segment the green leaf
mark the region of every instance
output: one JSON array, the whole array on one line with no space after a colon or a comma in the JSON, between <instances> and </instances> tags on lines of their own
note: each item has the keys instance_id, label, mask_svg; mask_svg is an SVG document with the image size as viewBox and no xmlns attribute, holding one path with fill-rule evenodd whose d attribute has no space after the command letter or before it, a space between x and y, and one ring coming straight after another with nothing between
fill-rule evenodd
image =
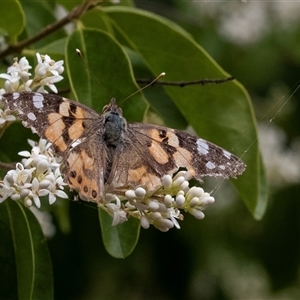
<instances>
[{"instance_id":1,"label":"green leaf","mask_svg":"<svg viewBox=\"0 0 300 300\"><path fill-rule=\"evenodd\" d=\"M56 60L56 61L60 59L64 59L64 58L66 43L67 38L65 37L50 43L41 48L36 51L34 51L34 53L38 52L40 53L49 55L52 59Z\"/></svg>"},{"instance_id":2,"label":"green leaf","mask_svg":"<svg viewBox=\"0 0 300 300\"><path fill-rule=\"evenodd\" d=\"M1 0L0 3L1 3L0 16L0 34L2 29L2 35L5 33L13 37L20 35L24 28L26 23L25 16L24 12L20 3L18 0L13 0L7 1Z\"/></svg>"},{"instance_id":3,"label":"green leaf","mask_svg":"<svg viewBox=\"0 0 300 300\"><path fill-rule=\"evenodd\" d=\"M13 243L8 216L6 206L5 204L0 204L0 233L1 231L0 238L0 278L6 278L0 281L0 291L1 299L18 299L17 282L17 276L14 249Z\"/></svg>"},{"instance_id":4,"label":"green leaf","mask_svg":"<svg viewBox=\"0 0 300 300\"><path fill-rule=\"evenodd\" d=\"M81 5L83 1L81 0L57 0L56 2L63 6L68 10L70 11L76 7L77 6Z\"/></svg>"},{"instance_id":5,"label":"green leaf","mask_svg":"<svg viewBox=\"0 0 300 300\"><path fill-rule=\"evenodd\" d=\"M67 68L69 73L72 90L76 99L101 113L104 105L108 104L111 98L113 97L120 101L137 91L138 87L135 83L129 59L126 53L115 39L103 31L92 29L82 29L76 31L71 35L67 44L67 55L66 53ZM145 100L141 93L137 93L129 99L121 106L128 121L142 121L144 113L147 107ZM77 48L82 51L84 61L80 60L75 50Z\"/></svg>"},{"instance_id":6,"label":"green leaf","mask_svg":"<svg viewBox=\"0 0 300 300\"><path fill-rule=\"evenodd\" d=\"M55 22L56 22L56 17L54 14L53 1L30 1L22 0L21 2L27 18L26 29L27 36L30 37L34 36L46 27ZM66 36L64 29L60 29L49 35L45 36L42 40L39 41L34 44L34 48L41 48Z\"/></svg>"},{"instance_id":7,"label":"green leaf","mask_svg":"<svg viewBox=\"0 0 300 300\"><path fill-rule=\"evenodd\" d=\"M0 212L1 220L8 220L9 224L5 224L10 228L13 241L16 261L18 284L18 289L19 299L53 299L53 289L52 266L46 242L38 222L30 210L24 207L21 203L9 200L2 204L1 205ZM5 212L5 207L7 216L6 219L2 217Z\"/></svg>"},{"instance_id":8,"label":"green leaf","mask_svg":"<svg viewBox=\"0 0 300 300\"><path fill-rule=\"evenodd\" d=\"M224 84L203 86L199 85L188 86L184 88L164 86L165 90L189 123L200 136L225 148L239 156L243 155L243 159L248 166L246 172L236 180L232 181L238 190L247 207L255 216L263 214L266 205L260 205L267 202L265 190L262 184L265 180L261 162L257 139L256 123L252 105L248 94L241 84L235 80ZM139 10L120 7L113 7L104 9L111 18L113 26L132 49L140 54L145 63L154 75L163 71L167 74L163 80L176 82L198 80L204 78L225 78L229 75L221 68L191 36L175 24L156 15Z\"/></svg>"},{"instance_id":9,"label":"green leaf","mask_svg":"<svg viewBox=\"0 0 300 300\"><path fill-rule=\"evenodd\" d=\"M255 208L254 212L254 216L257 220L261 220L263 216L265 211L266 211L268 202L267 203L269 191L268 188L267 177L265 168L261 168L261 173L259 178L257 178L261 181L258 183L260 186L260 192L259 196L260 198L257 202L258 204ZM263 165L262 158L261 156L260 159L260 164Z\"/></svg>"},{"instance_id":10,"label":"green leaf","mask_svg":"<svg viewBox=\"0 0 300 300\"><path fill-rule=\"evenodd\" d=\"M137 243L139 237L140 227L140 221L134 218L130 218L125 222L116 226L112 226L112 218L102 209L98 208L99 217L102 230L102 236L105 248L110 255L116 258L124 258L130 255L134 249Z\"/></svg>"},{"instance_id":11,"label":"green leaf","mask_svg":"<svg viewBox=\"0 0 300 300\"><path fill-rule=\"evenodd\" d=\"M113 30L112 26L110 22L110 19L102 9L96 9L98 8L91 10L86 13L81 17L81 21L86 28L90 28L103 30L113 34Z\"/></svg>"}]
</instances>

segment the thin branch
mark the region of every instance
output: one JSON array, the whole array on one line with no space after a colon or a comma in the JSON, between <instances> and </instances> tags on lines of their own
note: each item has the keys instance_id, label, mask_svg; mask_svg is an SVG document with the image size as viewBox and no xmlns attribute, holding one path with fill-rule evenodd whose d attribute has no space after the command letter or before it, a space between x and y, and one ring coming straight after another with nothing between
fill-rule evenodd
<instances>
[{"instance_id":1,"label":"thin branch","mask_svg":"<svg viewBox=\"0 0 300 300\"><path fill-rule=\"evenodd\" d=\"M158 81L151 79L136 79L136 82L142 84L147 84L147 86L151 86L156 84L183 87L190 85L198 85L215 84L219 84L234 80L235 79L232 75L230 77L218 79L204 79L193 81L172 82L162 81ZM65 88L63 89L59 89L58 95L59 94L65 93L65 94L70 92L70 88ZM54 92L50 91L48 92L51 93L55 94ZM138 92L140 91L139 89ZM131 94L130 97L132 96Z\"/></svg>"},{"instance_id":2,"label":"thin branch","mask_svg":"<svg viewBox=\"0 0 300 300\"><path fill-rule=\"evenodd\" d=\"M234 80L235 79L233 76L229 76L231 77L216 79L206 79L206 78L198 80L192 81L173 82L161 81L156 81L151 84L152 85L156 85L154 84L173 86L184 87L190 85L199 85L214 84L218 84ZM136 81L137 83L150 84L152 80L153 79L137 79Z\"/></svg>"},{"instance_id":3,"label":"thin branch","mask_svg":"<svg viewBox=\"0 0 300 300\"><path fill-rule=\"evenodd\" d=\"M91 0L85 0L82 4L74 8L68 15L61 19L45 27L38 33L34 36L23 40L18 43L11 45L6 49L0 53L0 59L1 59L8 55L12 53L20 52L26 47L40 40L46 36L52 33L61 28L70 22L78 18L87 11L93 8L97 5L99 1Z\"/></svg>"},{"instance_id":4,"label":"thin branch","mask_svg":"<svg viewBox=\"0 0 300 300\"><path fill-rule=\"evenodd\" d=\"M2 169L9 170L7 171L14 169L15 169L16 165L16 163L6 163L0 162L0 168Z\"/></svg>"}]
</instances>

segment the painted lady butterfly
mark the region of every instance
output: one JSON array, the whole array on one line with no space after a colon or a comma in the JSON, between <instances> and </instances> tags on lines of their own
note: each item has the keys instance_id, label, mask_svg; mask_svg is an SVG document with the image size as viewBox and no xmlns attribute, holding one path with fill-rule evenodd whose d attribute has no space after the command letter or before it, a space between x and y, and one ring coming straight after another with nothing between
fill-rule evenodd
<instances>
[{"instance_id":1,"label":"painted lady butterfly","mask_svg":"<svg viewBox=\"0 0 300 300\"><path fill-rule=\"evenodd\" d=\"M62 156L63 160L61 168L65 178L71 188L78 191L81 198L88 201L101 202L107 192L111 192L119 188L134 188L138 186L143 186L149 191L154 191L162 186L161 178L167 174L173 174L180 168L186 168L195 179L202 183L203 176L209 176L225 178L234 177L243 173L246 167L242 160L229 152L214 144L185 132L160 126L141 123L128 123L122 115L122 111L113 98L104 108L101 114L77 102L56 95L33 92L16 92L2 95L5 106L19 115L25 126L30 128L40 136L51 142L57 155Z\"/></svg>"}]
</instances>

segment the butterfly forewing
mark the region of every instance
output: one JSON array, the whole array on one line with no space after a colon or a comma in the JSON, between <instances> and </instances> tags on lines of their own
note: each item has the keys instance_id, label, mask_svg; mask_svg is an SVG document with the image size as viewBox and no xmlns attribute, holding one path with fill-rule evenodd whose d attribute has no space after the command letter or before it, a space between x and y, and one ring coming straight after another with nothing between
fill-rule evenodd
<instances>
[{"instance_id":1,"label":"butterfly forewing","mask_svg":"<svg viewBox=\"0 0 300 300\"><path fill-rule=\"evenodd\" d=\"M90 132L94 132L93 128L99 119L100 115L94 111L78 103L56 95L42 93L28 92L16 93L9 93L2 96L5 103L11 111L17 111L19 118L23 121L23 125L32 129L32 131L38 133L41 137L45 138L54 144L56 152L60 155L65 153L69 149L71 145L79 139L83 139L87 137Z\"/></svg>"},{"instance_id":2,"label":"butterfly forewing","mask_svg":"<svg viewBox=\"0 0 300 300\"><path fill-rule=\"evenodd\" d=\"M143 150L143 155L146 159L149 158L156 164L158 173L162 176L165 174L172 174L180 168L186 168L191 174L196 179L201 183L203 177L208 176L227 178L231 177L235 178L244 172L246 166L241 159L222 148L214 144L185 132L155 125L137 123L128 125L129 129L137 136L143 136L143 140L149 140L144 142ZM142 139L141 137L136 139Z\"/></svg>"}]
</instances>

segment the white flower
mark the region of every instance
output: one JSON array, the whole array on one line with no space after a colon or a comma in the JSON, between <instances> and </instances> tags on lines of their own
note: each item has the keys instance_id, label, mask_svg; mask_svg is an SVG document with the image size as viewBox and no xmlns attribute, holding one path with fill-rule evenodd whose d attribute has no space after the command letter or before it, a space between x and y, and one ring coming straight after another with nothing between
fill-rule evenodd
<instances>
[{"instance_id":1,"label":"white flower","mask_svg":"<svg viewBox=\"0 0 300 300\"><path fill-rule=\"evenodd\" d=\"M174 227L174 223L170 220L166 218L164 218L159 212L156 212L148 214L149 220L150 218L150 223L151 223L157 228L161 231L166 232L170 229Z\"/></svg>"},{"instance_id":2,"label":"white flower","mask_svg":"<svg viewBox=\"0 0 300 300\"><path fill-rule=\"evenodd\" d=\"M183 220L183 216L179 210L182 209L201 220L204 216L203 209L214 202L214 198L212 197L201 188L195 187L189 188L189 181L192 177L189 172L179 171L173 178L169 175L165 175L162 179L163 186L154 193L150 194L142 187L138 187L134 190L124 190L125 197L123 206L119 198L110 194L100 207L106 210L113 218L113 225L119 224L130 216L139 219L143 228L147 229L151 224L161 231L165 232L174 227L181 228L177 220ZM116 199L116 203L112 203Z\"/></svg>"},{"instance_id":3,"label":"white flower","mask_svg":"<svg viewBox=\"0 0 300 300\"><path fill-rule=\"evenodd\" d=\"M25 87L31 75L28 71L32 68L29 64L28 60L24 57L22 57L19 62L17 58L14 59L14 62L12 66L11 66L7 69L7 73L4 73L0 74L0 78L6 79L5 84L5 90L6 92L10 92L26 90ZM20 86L20 80L22 84Z\"/></svg>"},{"instance_id":4,"label":"white flower","mask_svg":"<svg viewBox=\"0 0 300 300\"><path fill-rule=\"evenodd\" d=\"M39 180L38 182L37 178L33 178L31 191L30 194L30 198L32 198L37 208L40 208L41 206L41 202L39 198ZM25 203L29 206L30 202ZM31 203L32 205L32 202Z\"/></svg>"},{"instance_id":5,"label":"white flower","mask_svg":"<svg viewBox=\"0 0 300 300\"><path fill-rule=\"evenodd\" d=\"M35 70L35 75L33 79L30 79L31 75L28 71L32 68L29 64L28 60L23 56L19 61L15 57L13 65L8 68L6 73L1 73L0 78L5 79L4 88L0 88L0 127L4 127L5 122L10 122L16 120L15 116L9 114L9 110L3 110L1 100L3 94L7 93L11 93L17 91L31 91L36 90L40 92L48 93L44 86L48 86L53 92L57 93L58 92L55 84L64 78L60 75L64 70L63 63L65 63L61 60L56 62L47 55L41 55L38 53L35 55L37 56L38 64Z\"/></svg>"},{"instance_id":6,"label":"white flower","mask_svg":"<svg viewBox=\"0 0 300 300\"><path fill-rule=\"evenodd\" d=\"M44 235L46 238L50 238L54 236L56 229L52 221L52 217L51 214L45 211L41 211L36 208L33 205L30 209L37 219L40 225Z\"/></svg>"},{"instance_id":7,"label":"white flower","mask_svg":"<svg viewBox=\"0 0 300 300\"><path fill-rule=\"evenodd\" d=\"M8 198L14 193L15 189L11 187L11 186L8 181L5 177L3 181L0 181L0 203L1 203Z\"/></svg>"},{"instance_id":8,"label":"white flower","mask_svg":"<svg viewBox=\"0 0 300 300\"><path fill-rule=\"evenodd\" d=\"M2 110L0 107L0 126L4 124L6 122L11 122L16 120L16 117L13 115L9 114L9 111L7 110Z\"/></svg>"},{"instance_id":9,"label":"white flower","mask_svg":"<svg viewBox=\"0 0 300 300\"><path fill-rule=\"evenodd\" d=\"M31 152L25 151L21 151L19 154L23 156L22 162L17 164L15 170L10 170L4 178L3 182L0 183L0 202L2 202L9 197L14 200L24 199L24 204L27 206L31 206L33 202L37 208L41 208L41 202L40 197L48 195L50 205L54 203L57 197L64 198L68 198L67 194L63 191L64 186L67 185L62 178L59 167L60 166L59 162L61 158L56 159L50 147L51 143L46 142L45 140L41 139L38 144L31 141L28 142L33 146Z\"/></svg>"},{"instance_id":10,"label":"white flower","mask_svg":"<svg viewBox=\"0 0 300 300\"><path fill-rule=\"evenodd\" d=\"M13 200L18 200L22 198L26 198L29 194L32 186L31 181L34 168L25 169L21 163L16 163L16 169L8 171L8 172L4 179L0 184L0 202L2 202L9 197Z\"/></svg>"},{"instance_id":11,"label":"white flower","mask_svg":"<svg viewBox=\"0 0 300 300\"><path fill-rule=\"evenodd\" d=\"M40 86L40 87L37 92L47 92L44 87L47 86L54 92L57 93L57 87L53 84L60 81L64 78L59 74L63 73L64 69L63 64L63 60L58 61L56 62L49 57L51 56L45 55L40 55L38 52L36 55L38 63L38 64L35 69L35 77L33 80L34 84Z\"/></svg>"},{"instance_id":12,"label":"white flower","mask_svg":"<svg viewBox=\"0 0 300 300\"><path fill-rule=\"evenodd\" d=\"M49 180L51 182L49 186L48 186L46 190L49 191L49 203L50 205L54 203L56 201L56 197L64 198L68 198L68 195L63 191L62 190L66 183L64 183L63 179L61 176L59 168L57 168L53 174L53 172L46 176L45 175L45 180Z\"/></svg>"},{"instance_id":13,"label":"white flower","mask_svg":"<svg viewBox=\"0 0 300 300\"><path fill-rule=\"evenodd\" d=\"M64 70L63 64L63 60L57 61L52 60L50 56L46 55L40 55L38 52L36 55L38 63L35 69L35 74L33 79L30 78L32 74L28 72L32 68L29 64L28 60L24 57L21 58L19 62L15 57L13 65L8 68L6 73L0 74L0 78L6 79L4 89L0 89L0 96L6 92L7 93L18 91L29 91L36 90L40 92L47 92L44 86L48 86L53 92L57 93L57 89L55 84L64 78L59 74L62 74Z\"/></svg>"},{"instance_id":14,"label":"white flower","mask_svg":"<svg viewBox=\"0 0 300 300\"><path fill-rule=\"evenodd\" d=\"M113 217L112 226L116 226L114 225L125 223L123 222L127 221L127 215L125 211L121 208L121 202L119 198L117 197L115 197L115 199L116 203L110 203L106 204L107 209L109 214Z\"/></svg>"}]
</instances>

